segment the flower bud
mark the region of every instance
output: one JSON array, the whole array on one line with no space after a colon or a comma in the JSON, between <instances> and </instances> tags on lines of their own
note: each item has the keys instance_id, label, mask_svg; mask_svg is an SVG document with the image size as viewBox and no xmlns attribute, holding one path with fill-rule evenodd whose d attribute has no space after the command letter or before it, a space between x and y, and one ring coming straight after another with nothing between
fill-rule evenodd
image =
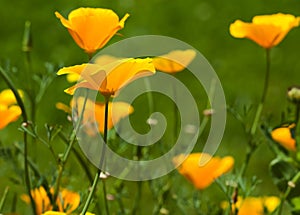
<instances>
[{"instance_id":1,"label":"flower bud","mask_svg":"<svg viewBox=\"0 0 300 215\"><path fill-rule=\"evenodd\" d=\"M30 52L32 49L32 39L31 26L31 22L27 21L25 23L25 28L23 37L22 46L22 51L25 52Z\"/></svg>"},{"instance_id":2,"label":"flower bud","mask_svg":"<svg viewBox=\"0 0 300 215\"><path fill-rule=\"evenodd\" d=\"M288 99L292 102L296 104L300 103L300 87L295 86L293 87L288 88L287 95Z\"/></svg>"}]
</instances>

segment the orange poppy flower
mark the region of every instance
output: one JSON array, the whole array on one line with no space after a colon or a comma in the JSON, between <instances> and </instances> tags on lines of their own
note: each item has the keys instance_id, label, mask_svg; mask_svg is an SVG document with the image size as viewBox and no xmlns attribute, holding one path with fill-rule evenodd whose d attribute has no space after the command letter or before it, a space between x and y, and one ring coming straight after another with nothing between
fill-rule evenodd
<instances>
[{"instance_id":1,"label":"orange poppy flower","mask_svg":"<svg viewBox=\"0 0 300 215\"><path fill-rule=\"evenodd\" d=\"M66 212L64 213L69 214L73 211L79 206L80 202L80 195L77 193L70 191L66 189L62 189L59 193L57 200L57 204L59 212ZM31 193L36 205L36 211L37 215L40 215L47 211L51 211L53 208L53 206L45 189L41 185L41 187L31 190ZM22 195L21 198L24 201L28 204L30 203L30 199L28 195ZM53 195L54 191L53 187L50 190L50 194Z\"/></svg>"},{"instance_id":2,"label":"orange poppy flower","mask_svg":"<svg viewBox=\"0 0 300 215\"><path fill-rule=\"evenodd\" d=\"M173 159L173 162L178 168L179 173L186 177L197 189L204 189L210 185L215 179L226 173L232 169L234 164L234 160L232 156L227 156L223 158L216 157L212 157L211 155L204 153L192 153L185 158L185 155L181 155L177 156ZM201 164L203 161L204 165Z\"/></svg>"},{"instance_id":3,"label":"orange poppy flower","mask_svg":"<svg viewBox=\"0 0 300 215\"><path fill-rule=\"evenodd\" d=\"M230 33L233 37L240 38L247 38L255 42L259 45L267 49L271 48L279 44L285 37L292 28L299 26L300 21L300 17L296 17L290 14L286 14L278 13L279 14L268 15L264 15L256 16L252 19L252 23L247 23L240 20L236 20L233 24L230 25Z\"/></svg>"},{"instance_id":4,"label":"orange poppy flower","mask_svg":"<svg viewBox=\"0 0 300 215\"><path fill-rule=\"evenodd\" d=\"M72 73L68 73L66 77L68 82L72 83L73 82L77 82L80 78L80 74L86 66L86 64L84 64L80 66L69 67L63 68L69 70L74 70L74 72ZM108 55L101 55L96 57L95 58L94 60L95 64L96 64L104 66L105 65L121 59L122 58L118 58ZM63 69L61 72L63 73Z\"/></svg>"},{"instance_id":5,"label":"orange poppy flower","mask_svg":"<svg viewBox=\"0 0 300 215\"><path fill-rule=\"evenodd\" d=\"M266 213L264 212L272 213L278 206L280 202L279 198L275 196L269 196L265 197L248 197L244 199L242 197L238 197L238 201L234 204L232 205L232 209L234 212L237 208L238 212L237 215L250 215L248 214L255 215L263 215ZM222 202L220 206L224 209L228 208L228 202Z\"/></svg>"},{"instance_id":6,"label":"orange poppy flower","mask_svg":"<svg viewBox=\"0 0 300 215\"><path fill-rule=\"evenodd\" d=\"M96 102L96 103L92 101L88 99L87 98L84 112L83 123L84 124L88 125L92 123L96 123L98 127L99 132L104 133L104 129L105 103ZM133 107L129 104L124 102L109 102L108 113L108 122L107 126L108 130L112 129L114 126L114 124L118 123L121 119L129 115L134 111ZM57 103L56 106L57 108L62 110L70 114L71 114L71 107L76 108L77 113L81 115L82 108L84 104L84 100L86 100L82 97L80 97L76 99L76 103L73 99L69 108L67 105L61 103ZM94 135L92 134L90 133L90 135Z\"/></svg>"},{"instance_id":7,"label":"orange poppy flower","mask_svg":"<svg viewBox=\"0 0 300 215\"><path fill-rule=\"evenodd\" d=\"M68 16L68 20L63 17L59 12L55 12L56 17L59 18L63 26L67 28L70 34L79 47L85 50L88 54L92 54L97 50L101 48L116 34L118 30L124 28L124 24L129 15L130 14L126 14L120 21L118 15L109 9L97 8L79 8L72 11Z\"/></svg>"},{"instance_id":8,"label":"orange poppy flower","mask_svg":"<svg viewBox=\"0 0 300 215\"><path fill-rule=\"evenodd\" d=\"M179 72L186 68L196 56L196 52L191 49L187 49L189 50L175 50L168 53L168 54L153 58L153 63L156 69L163 72L170 73L174 73Z\"/></svg>"},{"instance_id":9,"label":"orange poppy flower","mask_svg":"<svg viewBox=\"0 0 300 215\"><path fill-rule=\"evenodd\" d=\"M8 89L1 91L0 94L0 129L2 129L8 125L8 124L17 120L21 114L22 113L20 107L14 104L16 104L17 103L14 95L12 91ZM22 95L22 91L18 92Z\"/></svg>"},{"instance_id":10,"label":"orange poppy flower","mask_svg":"<svg viewBox=\"0 0 300 215\"><path fill-rule=\"evenodd\" d=\"M292 151L296 151L296 141L294 137L293 136L293 130L297 124L293 123L289 125L284 125L280 127L276 128L271 131L271 136L273 140L277 142L285 148Z\"/></svg>"},{"instance_id":11,"label":"orange poppy flower","mask_svg":"<svg viewBox=\"0 0 300 215\"><path fill-rule=\"evenodd\" d=\"M130 58L128 59L121 59L105 65L93 64L84 64L70 67L66 67L59 70L57 74L59 75L72 73L79 74L81 77L77 84L65 90L65 92L72 95L77 88L86 88L94 90L99 90L101 94L107 97L114 96L117 91L130 82L140 77L151 75L155 73L155 69L151 58L137 59Z\"/></svg>"}]
</instances>

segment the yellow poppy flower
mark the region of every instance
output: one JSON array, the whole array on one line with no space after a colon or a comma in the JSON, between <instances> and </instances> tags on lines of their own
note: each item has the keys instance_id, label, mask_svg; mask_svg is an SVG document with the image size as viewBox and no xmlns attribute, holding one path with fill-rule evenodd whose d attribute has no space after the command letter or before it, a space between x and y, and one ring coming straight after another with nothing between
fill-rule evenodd
<instances>
[{"instance_id":1,"label":"yellow poppy flower","mask_svg":"<svg viewBox=\"0 0 300 215\"><path fill-rule=\"evenodd\" d=\"M279 198L275 196L269 196L267 197L248 197L245 199L238 197L238 201L234 204L232 206L233 211L237 209L238 211L237 215L250 215L248 214L255 215L264 215L267 210L268 214L273 212L278 206L280 202ZM228 206L228 202L227 201L224 205L223 203L223 207L225 210Z\"/></svg>"},{"instance_id":2,"label":"yellow poppy flower","mask_svg":"<svg viewBox=\"0 0 300 215\"><path fill-rule=\"evenodd\" d=\"M168 54L153 58L153 63L156 69L163 72L170 73L174 73L179 72L186 68L196 56L196 52L191 49L187 49L189 50L175 50L168 53Z\"/></svg>"},{"instance_id":3,"label":"yellow poppy flower","mask_svg":"<svg viewBox=\"0 0 300 215\"><path fill-rule=\"evenodd\" d=\"M84 124L88 125L92 123L96 123L98 127L99 132L104 133L104 123L105 103L98 102L94 102L87 98L84 112L83 123ZM114 123L118 123L121 119L129 115L134 111L133 107L129 104L124 102L109 102L108 107L108 122L107 126L108 130L112 129L114 127ZM71 114L71 108L72 107L76 107L77 114L81 114L82 108L84 104L84 100L86 100L82 97L78 97L76 101L72 100L70 105L71 107L69 107L65 104L59 103L55 106L59 109ZM92 136L94 134L88 133Z\"/></svg>"},{"instance_id":4,"label":"yellow poppy flower","mask_svg":"<svg viewBox=\"0 0 300 215\"><path fill-rule=\"evenodd\" d=\"M9 107L4 106L0 104L0 129L1 129L5 128L8 124L17 120L21 114L22 112L19 106L14 105Z\"/></svg>"},{"instance_id":5,"label":"yellow poppy flower","mask_svg":"<svg viewBox=\"0 0 300 215\"><path fill-rule=\"evenodd\" d=\"M68 73L66 79L67 77L67 81L71 83L73 82L77 82L80 78L80 74L86 66L86 64L83 64L83 65L71 67L66 67L62 69L61 68L61 73L64 73L64 70L73 70L73 72L72 73ZM94 60L95 64L103 66L114 62L115 61L120 60L120 58L118 58L108 55L102 55L95 57L95 59Z\"/></svg>"},{"instance_id":6,"label":"yellow poppy flower","mask_svg":"<svg viewBox=\"0 0 300 215\"><path fill-rule=\"evenodd\" d=\"M68 16L68 20L63 17L59 12L55 12L56 17L59 18L63 26L67 28L70 34L79 47L85 50L88 54L92 54L97 50L101 48L116 34L118 30L124 28L124 24L129 15L130 14L126 14L120 21L118 15L109 9L97 8L79 8L72 11Z\"/></svg>"},{"instance_id":7,"label":"yellow poppy flower","mask_svg":"<svg viewBox=\"0 0 300 215\"><path fill-rule=\"evenodd\" d=\"M8 89L7 89L0 92L0 129L1 129L5 128L8 124L17 120L21 114L22 113L20 107L14 104L16 104L17 103L14 95L12 91ZM22 97L22 93L20 90L19 92Z\"/></svg>"},{"instance_id":8,"label":"yellow poppy flower","mask_svg":"<svg viewBox=\"0 0 300 215\"><path fill-rule=\"evenodd\" d=\"M12 105L17 103L17 102L13 93L10 89L6 89L0 92L0 104L8 106ZM20 89L18 92L19 93L21 97L23 97L23 93Z\"/></svg>"},{"instance_id":9,"label":"yellow poppy flower","mask_svg":"<svg viewBox=\"0 0 300 215\"><path fill-rule=\"evenodd\" d=\"M80 195L77 193L70 191L66 189L62 189L59 193L56 204L57 204L59 212L66 212L64 213L69 214L73 211L79 206L80 200ZM31 194L35 202L36 210L36 215L40 215L47 211L51 211L53 209L53 205L51 205L51 202L47 193L45 189L41 185L41 187L31 190ZM24 201L28 204L30 203L30 199L28 195L22 195L21 198ZM50 195L54 195L54 190L52 187L50 190Z\"/></svg>"},{"instance_id":10,"label":"yellow poppy flower","mask_svg":"<svg viewBox=\"0 0 300 215\"><path fill-rule=\"evenodd\" d=\"M107 97L114 96L117 91L130 82L140 77L151 75L155 73L155 69L151 58L140 59L136 59L130 58L128 59L121 59L105 65L93 64L84 64L70 67L66 67L59 70L57 74L59 75L66 74L75 73L80 75L82 80L81 80L75 85L65 90L65 92L72 95L77 88L86 88L94 90L99 90L101 94Z\"/></svg>"},{"instance_id":11,"label":"yellow poppy flower","mask_svg":"<svg viewBox=\"0 0 300 215\"><path fill-rule=\"evenodd\" d=\"M294 124L296 123L292 123L292 124L273 129L271 132L271 136L273 140L277 142L285 148L292 151L296 151L296 141L294 137L293 138L293 133L292 129L294 129L296 125Z\"/></svg>"},{"instance_id":12,"label":"yellow poppy flower","mask_svg":"<svg viewBox=\"0 0 300 215\"><path fill-rule=\"evenodd\" d=\"M37 215L41 215L44 211L50 210L54 207L51 204L50 200L45 189L41 185L41 187L31 190L31 194L35 202L36 212ZM24 194L24 195L21 196L21 199L28 204L30 204L30 200L29 196Z\"/></svg>"},{"instance_id":13,"label":"yellow poppy flower","mask_svg":"<svg viewBox=\"0 0 300 215\"><path fill-rule=\"evenodd\" d=\"M299 26L300 18L292 15L288 14L277 13L272 15L264 15L256 16L252 19L252 23L247 23L240 20L236 20L233 24L230 25L230 33L233 37L240 38L247 38L255 42L259 45L267 49L271 48L279 44L285 37L292 28Z\"/></svg>"},{"instance_id":14,"label":"yellow poppy flower","mask_svg":"<svg viewBox=\"0 0 300 215\"><path fill-rule=\"evenodd\" d=\"M178 168L179 173L186 177L197 189L204 189L207 187L217 178L231 170L234 164L234 160L232 156L227 156L223 158L216 157L212 157L211 155L204 153L193 153L189 155L185 160L185 155L179 155L174 158L173 162ZM200 164L204 161L204 165Z\"/></svg>"}]
</instances>

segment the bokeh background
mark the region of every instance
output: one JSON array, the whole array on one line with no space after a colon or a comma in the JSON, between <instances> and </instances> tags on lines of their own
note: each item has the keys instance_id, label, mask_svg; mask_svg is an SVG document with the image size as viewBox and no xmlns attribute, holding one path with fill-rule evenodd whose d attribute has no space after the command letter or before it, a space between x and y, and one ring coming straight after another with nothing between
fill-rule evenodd
<instances>
[{"instance_id":1,"label":"bokeh background","mask_svg":"<svg viewBox=\"0 0 300 215\"><path fill-rule=\"evenodd\" d=\"M25 56L21 49L25 22L30 21L32 26L33 46L32 54L33 70L41 73L45 68L45 63L52 63L55 68L79 64L88 61L87 56L74 42L66 30L55 16L53 12L58 11L66 17L71 10L82 6L111 8L121 17L126 13L130 14L124 29L120 31L121 36L115 36L110 43L126 38L139 35L153 34L169 36L179 39L193 46L203 54L214 68L222 83L226 97L227 105L242 109L244 105L254 105L258 103L262 91L265 68L265 53L263 49L251 41L244 39L235 39L229 35L229 25L237 19L248 21L255 15L278 13L279 12L300 15L300 0L253 0L249 1L229 0L225 1L209 0L187 0L183 1L153 0L149 1L141 0L68 0L50 1L28 0L19 1L11 0L1 0L0 14L0 61L2 66L9 67L18 74L23 72ZM290 106L286 98L287 88L293 85L300 85L300 59L300 28L294 28L278 47L272 48L271 59L271 73L270 86L264 111L271 125L276 126L280 124L282 113ZM43 134L43 124L62 124L67 131L71 126L66 120L66 115L55 108L55 102L62 101L68 104L70 97L63 93L63 89L68 85L64 77L57 77L50 86L38 107L36 120ZM236 160L236 167L239 168L244 157L247 138L240 123L229 113L224 138L216 154L234 156ZM267 195L278 194L277 188L272 183L268 170L268 165L274 156L266 144L262 144L255 153L249 164L249 168L246 175L250 177L256 175L263 181L253 193ZM49 154L44 146L38 146L31 154L37 154L38 166L49 176L55 169ZM10 145L15 141L22 140L21 132L16 130L16 125L10 125L7 129L0 131L0 139L1 145ZM12 171L13 167L3 157L0 161L1 168L0 175L0 191L8 184L13 184L8 176ZM203 92L197 92L197 88L190 84L191 91L199 103L199 108L204 108L206 104L206 98ZM212 186L204 194L211 195L218 199L224 198L216 186ZM181 186L177 188L187 195L192 191L192 186L179 178ZM186 76L183 71L175 76L186 83L193 83L190 76ZM70 179L64 184L71 184L75 188L79 188L78 178ZM69 164L67 174L75 173L80 171L75 165ZM205 133L195 148L195 152L201 149L201 144L205 143ZM0 89L6 88L4 81L0 79ZM63 146L58 142L57 151L63 150ZM137 111L133 117L137 119L142 112ZM145 197L145 204L152 197ZM146 189L145 196L151 192ZM157 103L156 107L164 106ZM143 104L137 101L137 106Z\"/></svg>"}]
</instances>

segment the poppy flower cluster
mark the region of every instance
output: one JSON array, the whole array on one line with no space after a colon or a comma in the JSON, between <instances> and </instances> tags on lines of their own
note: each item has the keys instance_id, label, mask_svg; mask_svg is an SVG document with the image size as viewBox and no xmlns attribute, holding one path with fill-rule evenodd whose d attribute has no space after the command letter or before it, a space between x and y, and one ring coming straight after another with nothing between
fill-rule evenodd
<instances>
[{"instance_id":1,"label":"poppy flower cluster","mask_svg":"<svg viewBox=\"0 0 300 215\"><path fill-rule=\"evenodd\" d=\"M43 186L41 186L32 190L31 189L31 194L34 200L36 209L36 213L37 215L41 215L45 212L47 211L51 211L53 208L53 204L52 204L50 196L54 196L54 188L50 188L48 194L47 192ZM58 196L56 203L59 212L64 212L67 214L69 214L75 210L76 210L80 203L80 196L78 193L65 189L61 189ZM30 199L28 195L22 195L21 197L23 201L27 203L28 204L30 203Z\"/></svg>"}]
</instances>

